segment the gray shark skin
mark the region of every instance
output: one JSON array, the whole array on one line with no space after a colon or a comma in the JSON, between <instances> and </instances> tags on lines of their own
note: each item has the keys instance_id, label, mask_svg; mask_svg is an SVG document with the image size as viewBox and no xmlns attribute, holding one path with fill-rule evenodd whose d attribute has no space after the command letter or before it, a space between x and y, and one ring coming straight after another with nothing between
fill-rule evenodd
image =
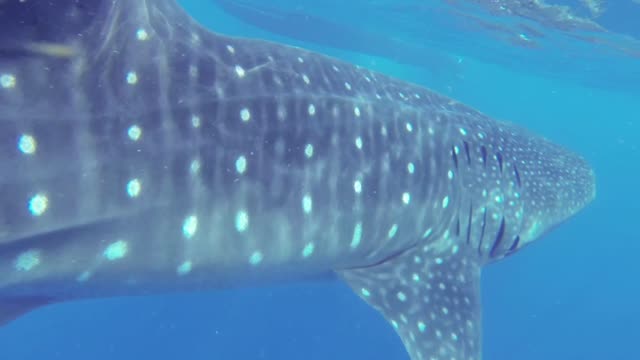
<instances>
[{"instance_id":1,"label":"gray shark skin","mask_svg":"<svg viewBox=\"0 0 640 360\"><path fill-rule=\"evenodd\" d=\"M301 279L335 271L361 298L380 312L397 331L411 359L481 359L480 267L518 251L583 208L595 197L595 174L584 159L514 125L495 121L473 109L417 86L305 50L262 41L221 36L199 26L172 0L0 1L0 176L0 319L5 323L39 306L75 299L215 289Z\"/></svg>"}]
</instances>

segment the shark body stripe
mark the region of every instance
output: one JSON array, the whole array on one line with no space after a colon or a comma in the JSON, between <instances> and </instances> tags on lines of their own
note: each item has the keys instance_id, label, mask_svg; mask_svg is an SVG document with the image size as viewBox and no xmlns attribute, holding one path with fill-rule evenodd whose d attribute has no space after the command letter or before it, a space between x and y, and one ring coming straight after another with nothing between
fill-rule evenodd
<instances>
[{"instance_id":1,"label":"shark body stripe","mask_svg":"<svg viewBox=\"0 0 640 360\"><path fill-rule=\"evenodd\" d=\"M37 306L74 299L212 289L302 278L335 271L397 330L411 359L481 359L480 268L525 246L587 205L596 196L593 172L584 159L515 125L496 121L469 107L421 87L306 50L258 40L227 37L200 27L172 0L145 0L26 2L9 0L0 3L0 31L13 37L0 36L0 320L9 321Z\"/></svg>"}]
</instances>

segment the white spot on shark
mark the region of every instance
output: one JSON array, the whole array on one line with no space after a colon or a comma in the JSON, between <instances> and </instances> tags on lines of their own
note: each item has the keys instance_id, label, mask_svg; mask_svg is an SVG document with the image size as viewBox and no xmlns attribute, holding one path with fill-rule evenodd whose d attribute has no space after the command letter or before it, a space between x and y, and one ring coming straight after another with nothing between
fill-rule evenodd
<instances>
[{"instance_id":1,"label":"white spot on shark","mask_svg":"<svg viewBox=\"0 0 640 360\"><path fill-rule=\"evenodd\" d=\"M146 30L142 28L139 28L136 32L136 36L138 40L143 41L144 41L148 40L149 36Z\"/></svg>"},{"instance_id":2,"label":"white spot on shark","mask_svg":"<svg viewBox=\"0 0 640 360\"><path fill-rule=\"evenodd\" d=\"M47 209L49 204L48 197L42 193L38 193L31 198L29 202L28 206L30 213L34 216L40 216L44 214Z\"/></svg>"},{"instance_id":3,"label":"white spot on shark","mask_svg":"<svg viewBox=\"0 0 640 360\"><path fill-rule=\"evenodd\" d=\"M36 152L37 148L37 142L35 138L31 135L27 134L22 134L24 135L21 135L18 141L18 149L24 154L28 155L32 155Z\"/></svg>"},{"instance_id":4,"label":"white spot on shark","mask_svg":"<svg viewBox=\"0 0 640 360\"><path fill-rule=\"evenodd\" d=\"M305 194L303 197L302 202L303 211L307 214L310 214L312 211L313 207L313 203L312 198L309 194Z\"/></svg>"},{"instance_id":5,"label":"white spot on shark","mask_svg":"<svg viewBox=\"0 0 640 360\"><path fill-rule=\"evenodd\" d=\"M198 224L198 220L197 216L193 215L190 215L184 220L182 230L183 234L185 238L190 239L194 236L197 230Z\"/></svg>"},{"instance_id":6,"label":"white spot on shark","mask_svg":"<svg viewBox=\"0 0 640 360\"><path fill-rule=\"evenodd\" d=\"M359 194L362 192L362 184L360 180L356 180L354 183L354 191Z\"/></svg>"},{"instance_id":7,"label":"white spot on shark","mask_svg":"<svg viewBox=\"0 0 640 360\"><path fill-rule=\"evenodd\" d=\"M12 74L1 74L0 77L0 87L7 89L14 88L16 85L16 77Z\"/></svg>"},{"instance_id":8,"label":"white spot on shark","mask_svg":"<svg viewBox=\"0 0 640 360\"><path fill-rule=\"evenodd\" d=\"M197 115L192 115L191 120L192 126L195 128L199 128L201 124L201 118Z\"/></svg>"},{"instance_id":9,"label":"white spot on shark","mask_svg":"<svg viewBox=\"0 0 640 360\"><path fill-rule=\"evenodd\" d=\"M310 242L304 248L302 252L303 257L306 258L310 257L313 253L315 249L315 247L314 243Z\"/></svg>"},{"instance_id":10,"label":"white spot on shark","mask_svg":"<svg viewBox=\"0 0 640 360\"><path fill-rule=\"evenodd\" d=\"M249 121L251 117L251 113L250 112L247 108L243 108L242 110L241 108L240 115L241 119L243 122L247 122Z\"/></svg>"},{"instance_id":11,"label":"white spot on shark","mask_svg":"<svg viewBox=\"0 0 640 360\"><path fill-rule=\"evenodd\" d=\"M112 261L118 260L124 258L127 254L129 250L127 242L123 240L119 240L108 245L108 247L104 250L103 255L107 260Z\"/></svg>"},{"instance_id":12,"label":"white spot on shark","mask_svg":"<svg viewBox=\"0 0 640 360\"><path fill-rule=\"evenodd\" d=\"M426 324L424 322L420 321L417 324L418 328L420 332L425 332L426 330Z\"/></svg>"},{"instance_id":13,"label":"white spot on shark","mask_svg":"<svg viewBox=\"0 0 640 360\"><path fill-rule=\"evenodd\" d=\"M239 78L243 78L245 75L245 71L240 65L236 65L235 67L235 71L237 75Z\"/></svg>"},{"instance_id":14,"label":"white spot on shark","mask_svg":"<svg viewBox=\"0 0 640 360\"><path fill-rule=\"evenodd\" d=\"M314 148L312 144L307 144L305 147L305 155L307 158L311 158L312 157L314 152Z\"/></svg>"},{"instance_id":15,"label":"white spot on shark","mask_svg":"<svg viewBox=\"0 0 640 360\"><path fill-rule=\"evenodd\" d=\"M259 265L262 261L264 256L263 255L260 251L256 251L252 253L249 259L249 263L254 266L255 266Z\"/></svg>"},{"instance_id":16,"label":"white spot on shark","mask_svg":"<svg viewBox=\"0 0 640 360\"><path fill-rule=\"evenodd\" d=\"M235 166L236 170L239 174L243 174L246 172L247 166L247 161L245 156L240 156L236 159Z\"/></svg>"},{"instance_id":17,"label":"white spot on shark","mask_svg":"<svg viewBox=\"0 0 640 360\"><path fill-rule=\"evenodd\" d=\"M41 255L40 251L31 249L33 250L28 250L18 255L14 262L14 268L18 271L24 272L29 271L33 269L41 263Z\"/></svg>"},{"instance_id":18,"label":"white spot on shark","mask_svg":"<svg viewBox=\"0 0 640 360\"><path fill-rule=\"evenodd\" d=\"M242 210L237 212L235 219L235 225L236 229L238 232L242 232L246 231L249 225L249 217L248 213L244 210Z\"/></svg>"},{"instance_id":19,"label":"white spot on shark","mask_svg":"<svg viewBox=\"0 0 640 360\"><path fill-rule=\"evenodd\" d=\"M398 229L398 225L394 223L388 232L388 237L389 239L393 238L396 234Z\"/></svg>"},{"instance_id":20,"label":"white spot on shark","mask_svg":"<svg viewBox=\"0 0 640 360\"><path fill-rule=\"evenodd\" d=\"M140 195L141 189L141 182L139 179L135 178L136 179L131 179L127 184L127 193L129 197L134 198L138 197Z\"/></svg>"},{"instance_id":21,"label":"white spot on shark","mask_svg":"<svg viewBox=\"0 0 640 360\"><path fill-rule=\"evenodd\" d=\"M351 244L350 242L350 246L353 250L354 249L358 247L361 241L362 237L362 223L358 222L355 226L354 229Z\"/></svg>"},{"instance_id":22,"label":"white spot on shark","mask_svg":"<svg viewBox=\"0 0 640 360\"><path fill-rule=\"evenodd\" d=\"M137 84L138 80L137 72L131 71L129 72L128 72L126 76L126 80L128 84L133 85Z\"/></svg>"},{"instance_id":23,"label":"white spot on shark","mask_svg":"<svg viewBox=\"0 0 640 360\"><path fill-rule=\"evenodd\" d=\"M177 267L176 271L178 275L183 276L189 274L192 270L192 262L190 261L185 261Z\"/></svg>"},{"instance_id":24,"label":"white spot on shark","mask_svg":"<svg viewBox=\"0 0 640 360\"><path fill-rule=\"evenodd\" d=\"M142 129L137 125L133 125L128 129L127 133L129 138L134 141L138 141L141 137L142 133Z\"/></svg>"},{"instance_id":25,"label":"white spot on shark","mask_svg":"<svg viewBox=\"0 0 640 360\"><path fill-rule=\"evenodd\" d=\"M190 169L189 170L192 175L194 175L198 174L200 169L201 165L200 161L197 159L193 159L190 165Z\"/></svg>"}]
</instances>

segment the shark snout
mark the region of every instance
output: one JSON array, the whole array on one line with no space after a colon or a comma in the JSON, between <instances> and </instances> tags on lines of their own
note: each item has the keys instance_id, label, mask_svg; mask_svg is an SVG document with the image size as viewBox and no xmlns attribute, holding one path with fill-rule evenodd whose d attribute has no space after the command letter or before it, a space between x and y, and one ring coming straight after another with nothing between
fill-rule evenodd
<instances>
[{"instance_id":1,"label":"shark snout","mask_svg":"<svg viewBox=\"0 0 640 360\"><path fill-rule=\"evenodd\" d=\"M549 169L551 181L546 184L551 214L555 215L551 220L552 225L556 225L570 218L580 212L591 203L593 202L596 196L596 177L594 169L586 159L581 156L571 152L567 152L560 156L553 166Z\"/></svg>"},{"instance_id":2,"label":"shark snout","mask_svg":"<svg viewBox=\"0 0 640 360\"><path fill-rule=\"evenodd\" d=\"M541 237L560 224L577 214L595 200L597 183L594 169L585 158L556 146L552 146L538 163L540 167L529 170L530 180L526 186L526 215L524 221L521 243L528 243Z\"/></svg>"},{"instance_id":3,"label":"shark snout","mask_svg":"<svg viewBox=\"0 0 640 360\"><path fill-rule=\"evenodd\" d=\"M571 170L570 174L565 181L566 183L564 191L566 200L569 204L573 204L574 212L575 213L581 210L595 200L597 188L595 170L586 159L578 155L574 155L568 164L564 164Z\"/></svg>"}]
</instances>

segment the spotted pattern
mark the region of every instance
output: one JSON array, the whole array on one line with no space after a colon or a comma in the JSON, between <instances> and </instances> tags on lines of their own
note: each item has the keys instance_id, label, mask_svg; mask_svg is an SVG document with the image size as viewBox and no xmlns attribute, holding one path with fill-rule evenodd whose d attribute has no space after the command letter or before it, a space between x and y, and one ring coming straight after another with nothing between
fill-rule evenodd
<instances>
[{"instance_id":1,"label":"spotted pattern","mask_svg":"<svg viewBox=\"0 0 640 360\"><path fill-rule=\"evenodd\" d=\"M188 275L192 270L192 266L193 266L191 261L186 261L181 264L178 267L176 271L178 275L183 276Z\"/></svg>"},{"instance_id":2,"label":"spotted pattern","mask_svg":"<svg viewBox=\"0 0 640 360\"><path fill-rule=\"evenodd\" d=\"M39 265L41 261L41 255L39 251L31 249L33 250L28 250L18 255L14 263L14 267L16 270L21 272L30 271Z\"/></svg>"},{"instance_id":3,"label":"spotted pattern","mask_svg":"<svg viewBox=\"0 0 640 360\"><path fill-rule=\"evenodd\" d=\"M128 251L128 242L121 240L112 243L107 246L103 253L104 256L107 260L112 261L118 260L123 258L127 255Z\"/></svg>"},{"instance_id":4,"label":"spotted pattern","mask_svg":"<svg viewBox=\"0 0 640 360\"><path fill-rule=\"evenodd\" d=\"M129 137L132 141L137 141L141 138L142 134L142 130L139 126L135 125L133 125L128 129L127 133Z\"/></svg>"},{"instance_id":5,"label":"spotted pattern","mask_svg":"<svg viewBox=\"0 0 640 360\"><path fill-rule=\"evenodd\" d=\"M10 74L4 73L6 74L0 74L0 87L6 89L14 88L16 85L16 78L14 74Z\"/></svg>"},{"instance_id":6,"label":"spotted pattern","mask_svg":"<svg viewBox=\"0 0 640 360\"><path fill-rule=\"evenodd\" d=\"M18 147L21 152L27 155L30 155L35 154L37 147L37 143L36 139L32 136L28 134L23 134L20 138L18 142Z\"/></svg>"},{"instance_id":7,"label":"spotted pattern","mask_svg":"<svg viewBox=\"0 0 640 360\"><path fill-rule=\"evenodd\" d=\"M190 239L194 237L196 233L198 225L198 220L197 216L192 215L187 217L184 221L182 229L183 234L185 238Z\"/></svg>"},{"instance_id":8,"label":"spotted pattern","mask_svg":"<svg viewBox=\"0 0 640 360\"><path fill-rule=\"evenodd\" d=\"M65 20L50 31L67 31L81 55L59 62L44 56L0 63L0 147L0 224L9 224L0 230L0 293L8 283L18 293L51 276L70 284L64 294L34 294L45 298L77 294L112 295L102 289L120 289L119 293L146 293L150 290L206 289L238 279L271 279L297 267L305 275L339 269L353 290L382 313L399 334L413 359L479 359L478 277L481 265L511 254L584 207L595 196L593 172L582 158L511 124L497 122L468 107L420 87L305 50L248 39L229 38L207 32L187 18L171 0L125 2L107 17L91 7L55 17ZM110 37L88 25L112 20Z\"/></svg>"},{"instance_id":9,"label":"spotted pattern","mask_svg":"<svg viewBox=\"0 0 640 360\"><path fill-rule=\"evenodd\" d=\"M422 259L433 259L436 255L435 248L428 247L423 249L418 248L382 264L367 269L342 271L341 275L364 300L383 314L387 320L399 334L412 360L449 359L466 359L477 360L481 358L480 347L481 335L479 291L480 265L473 260L469 253L451 253L437 262ZM420 261L411 261L411 259L421 259Z\"/></svg>"},{"instance_id":10,"label":"spotted pattern","mask_svg":"<svg viewBox=\"0 0 640 360\"><path fill-rule=\"evenodd\" d=\"M133 85L137 84L138 80L138 76L136 72L134 71L129 71L126 75L126 82L131 85Z\"/></svg>"},{"instance_id":11,"label":"spotted pattern","mask_svg":"<svg viewBox=\"0 0 640 360\"><path fill-rule=\"evenodd\" d=\"M47 210L49 205L49 200L46 194L39 193L30 198L28 205L29 211L33 216L40 216L44 214Z\"/></svg>"}]
</instances>

